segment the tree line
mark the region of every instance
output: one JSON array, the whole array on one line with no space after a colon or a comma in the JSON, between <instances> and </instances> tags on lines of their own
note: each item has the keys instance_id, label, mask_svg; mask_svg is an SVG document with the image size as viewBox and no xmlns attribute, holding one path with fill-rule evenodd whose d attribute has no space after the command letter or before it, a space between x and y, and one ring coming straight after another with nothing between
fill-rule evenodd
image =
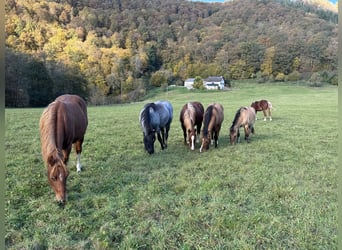
<instances>
[{"instance_id":1,"label":"tree line","mask_svg":"<svg viewBox=\"0 0 342 250\"><path fill-rule=\"evenodd\" d=\"M149 89L171 84L182 85L185 79L198 76L203 78L216 75L224 76L225 79L241 79L256 78L260 81L295 81L300 79L337 84L337 13L287 0L265 0L261 1L245 0L211 4L181 0L145 0L141 1L125 0L89 0L85 1L63 0L55 1L43 0L8 0L5 5L6 59L6 106L16 107L35 106L44 106L62 93L74 93L82 96L93 104L105 104L141 100Z\"/></svg>"}]
</instances>

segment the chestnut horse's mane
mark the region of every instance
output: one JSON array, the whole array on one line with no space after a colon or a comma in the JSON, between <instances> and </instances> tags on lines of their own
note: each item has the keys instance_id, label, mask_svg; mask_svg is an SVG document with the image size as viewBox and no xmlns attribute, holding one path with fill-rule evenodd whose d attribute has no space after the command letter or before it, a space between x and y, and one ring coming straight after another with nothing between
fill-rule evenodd
<instances>
[{"instance_id":1,"label":"chestnut horse's mane","mask_svg":"<svg viewBox=\"0 0 342 250\"><path fill-rule=\"evenodd\" d=\"M42 155L45 162L47 162L49 157L52 156L57 159L57 156L62 154L62 152L56 148L56 122L57 114L56 101L54 101L45 109L41 117L40 122L40 129L41 143Z\"/></svg>"},{"instance_id":2,"label":"chestnut horse's mane","mask_svg":"<svg viewBox=\"0 0 342 250\"><path fill-rule=\"evenodd\" d=\"M208 129L210 121L211 121L212 111L214 107L214 105L210 105L207 109L205 113L204 122L203 132L203 136L205 136L205 138L208 134Z\"/></svg>"},{"instance_id":3,"label":"chestnut horse's mane","mask_svg":"<svg viewBox=\"0 0 342 250\"><path fill-rule=\"evenodd\" d=\"M182 120L186 121L186 117L187 118L192 122L190 123L194 125L195 121L195 115L194 117L195 111L195 110L192 104L191 103L187 103L187 105L184 112L183 117L184 119Z\"/></svg>"}]
</instances>

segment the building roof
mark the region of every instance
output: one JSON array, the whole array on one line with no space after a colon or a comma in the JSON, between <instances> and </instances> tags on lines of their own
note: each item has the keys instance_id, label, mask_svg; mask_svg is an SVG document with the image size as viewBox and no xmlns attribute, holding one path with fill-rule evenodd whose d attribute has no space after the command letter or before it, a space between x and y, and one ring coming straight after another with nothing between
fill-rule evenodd
<instances>
[{"instance_id":1,"label":"building roof","mask_svg":"<svg viewBox=\"0 0 342 250\"><path fill-rule=\"evenodd\" d=\"M222 76L211 76L205 79L202 79L206 82L220 82L224 79L223 78Z\"/></svg>"}]
</instances>

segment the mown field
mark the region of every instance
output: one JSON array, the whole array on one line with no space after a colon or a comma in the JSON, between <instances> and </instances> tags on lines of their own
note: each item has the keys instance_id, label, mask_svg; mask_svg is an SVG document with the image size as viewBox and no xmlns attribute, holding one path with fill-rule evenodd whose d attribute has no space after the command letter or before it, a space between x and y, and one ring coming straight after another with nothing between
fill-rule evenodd
<instances>
[{"instance_id":1,"label":"mown field","mask_svg":"<svg viewBox=\"0 0 342 250\"><path fill-rule=\"evenodd\" d=\"M41 159L38 123L43 109L6 109L5 159L6 163L6 208L5 213L6 231L5 240L7 249L337 249L337 87L312 88L293 84L257 84L241 82L234 83L232 91L216 92L202 92L173 89L160 93L141 103L88 108L89 124L85 139L82 159L83 172L76 174L76 158L73 151L69 164L70 174L68 180L68 202L63 210L54 202L54 194L47 181L46 170ZM223 104L225 117L217 149L210 147L209 152L199 153L199 144L194 152L184 145L179 119L180 108L188 101L199 100L205 106L214 101ZM159 143L155 143L156 153L150 156L144 151L138 115L144 104L158 99L168 99L174 106L174 119L171 127L167 151L161 151ZM261 112L255 125L256 134L252 136L249 144L243 141L234 147L229 144L228 129L238 108L261 98L269 99L275 108L272 121L263 122Z\"/></svg>"}]
</instances>

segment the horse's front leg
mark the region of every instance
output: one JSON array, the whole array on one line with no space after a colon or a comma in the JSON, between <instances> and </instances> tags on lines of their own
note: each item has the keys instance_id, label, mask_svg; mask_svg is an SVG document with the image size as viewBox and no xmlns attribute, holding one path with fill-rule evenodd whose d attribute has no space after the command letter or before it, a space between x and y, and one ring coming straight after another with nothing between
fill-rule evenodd
<instances>
[{"instance_id":1,"label":"horse's front leg","mask_svg":"<svg viewBox=\"0 0 342 250\"><path fill-rule=\"evenodd\" d=\"M72 147L72 145L71 145L69 146L68 147L68 148L62 150L63 156L63 160L64 164L68 164L67 163L69 159L69 157Z\"/></svg>"},{"instance_id":2,"label":"horse's front leg","mask_svg":"<svg viewBox=\"0 0 342 250\"><path fill-rule=\"evenodd\" d=\"M266 110L263 110L264 120L265 122L267 119L267 117Z\"/></svg>"},{"instance_id":3,"label":"horse's front leg","mask_svg":"<svg viewBox=\"0 0 342 250\"><path fill-rule=\"evenodd\" d=\"M161 133L159 130L157 133L158 142L159 140L162 150L164 150L164 144L163 139L161 135ZM163 136L164 138L164 134L163 132Z\"/></svg>"},{"instance_id":4,"label":"horse's front leg","mask_svg":"<svg viewBox=\"0 0 342 250\"><path fill-rule=\"evenodd\" d=\"M214 132L213 129L210 133L211 143L211 145L214 145L215 140L214 136Z\"/></svg>"},{"instance_id":5,"label":"horse's front leg","mask_svg":"<svg viewBox=\"0 0 342 250\"><path fill-rule=\"evenodd\" d=\"M217 131L216 133L215 131L214 138L215 144L215 148L217 148L218 144L219 131Z\"/></svg>"},{"instance_id":6,"label":"horse's front leg","mask_svg":"<svg viewBox=\"0 0 342 250\"><path fill-rule=\"evenodd\" d=\"M189 142L187 134L187 130L186 129L183 125L183 123L181 126L183 131L184 143L184 144L188 144Z\"/></svg>"},{"instance_id":7,"label":"horse's front leg","mask_svg":"<svg viewBox=\"0 0 342 250\"><path fill-rule=\"evenodd\" d=\"M239 143L240 141L240 128L239 130L238 128L237 133L236 143Z\"/></svg>"},{"instance_id":8,"label":"horse's front leg","mask_svg":"<svg viewBox=\"0 0 342 250\"><path fill-rule=\"evenodd\" d=\"M197 133L196 139L196 143L199 143L200 139L201 125L200 123L199 125L197 125L196 133Z\"/></svg>"},{"instance_id":9,"label":"horse's front leg","mask_svg":"<svg viewBox=\"0 0 342 250\"><path fill-rule=\"evenodd\" d=\"M271 112L270 107L268 110L269 118L269 120L272 121Z\"/></svg>"},{"instance_id":10,"label":"horse's front leg","mask_svg":"<svg viewBox=\"0 0 342 250\"><path fill-rule=\"evenodd\" d=\"M82 147L83 139L81 140L76 141L75 146L75 148L77 156L77 162L76 166L77 172L81 172L82 167L81 162L81 157Z\"/></svg>"},{"instance_id":11,"label":"horse's front leg","mask_svg":"<svg viewBox=\"0 0 342 250\"><path fill-rule=\"evenodd\" d=\"M247 142L248 144L250 142L249 137L249 132L250 134L249 127L250 126L246 125L244 127L245 135L245 139Z\"/></svg>"}]
</instances>

